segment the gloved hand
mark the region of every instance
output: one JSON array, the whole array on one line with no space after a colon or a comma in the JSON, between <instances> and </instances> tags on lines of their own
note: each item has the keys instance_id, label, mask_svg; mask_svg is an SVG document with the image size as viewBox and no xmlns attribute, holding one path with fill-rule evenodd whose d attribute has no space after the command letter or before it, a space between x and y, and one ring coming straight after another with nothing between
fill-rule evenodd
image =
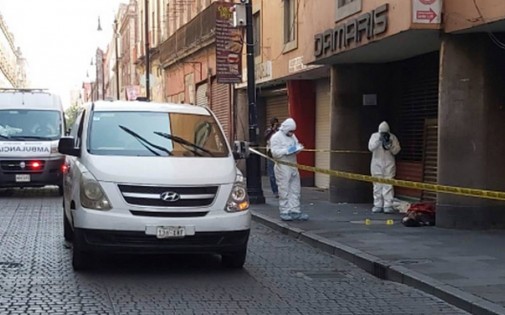
<instances>
[{"instance_id":1,"label":"gloved hand","mask_svg":"<svg viewBox=\"0 0 505 315\"><path fill-rule=\"evenodd\" d=\"M289 155L295 153L297 151L297 147L296 144L294 144L288 148L287 154Z\"/></svg>"},{"instance_id":2,"label":"gloved hand","mask_svg":"<svg viewBox=\"0 0 505 315\"><path fill-rule=\"evenodd\" d=\"M390 150L392 145L392 141L390 137L390 134L386 132L381 132L380 137L380 139L382 143L382 147L386 150Z\"/></svg>"},{"instance_id":3,"label":"gloved hand","mask_svg":"<svg viewBox=\"0 0 505 315\"><path fill-rule=\"evenodd\" d=\"M380 134L380 138L382 142L386 142L386 143L390 141L390 134L387 132L381 132Z\"/></svg>"}]
</instances>

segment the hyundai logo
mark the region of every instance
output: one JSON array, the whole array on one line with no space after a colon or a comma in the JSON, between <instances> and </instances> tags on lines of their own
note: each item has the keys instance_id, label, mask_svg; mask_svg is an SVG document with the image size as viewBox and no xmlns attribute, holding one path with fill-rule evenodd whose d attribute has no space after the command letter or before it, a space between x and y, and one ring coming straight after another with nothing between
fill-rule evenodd
<instances>
[{"instance_id":1,"label":"hyundai logo","mask_svg":"<svg viewBox=\"0 0 505 315\"><path fill-rule=\"evenodd\" d=\"M26 167L26 163L24 162L20 162L19 166L20 166L21 169L24 169Z\"/></svg>"},{"instance_id":2,"label":"hyundai logo","mask_svg":"<svg viewBox=\"0 0 505 315\"><path fill-rule=\"evenodd\" d=\"M178 193L174 192L163 192L160 196L161 200L168 202L175 202L179 200L180 199L180 195Z\"/></svg>"}]
</instances>

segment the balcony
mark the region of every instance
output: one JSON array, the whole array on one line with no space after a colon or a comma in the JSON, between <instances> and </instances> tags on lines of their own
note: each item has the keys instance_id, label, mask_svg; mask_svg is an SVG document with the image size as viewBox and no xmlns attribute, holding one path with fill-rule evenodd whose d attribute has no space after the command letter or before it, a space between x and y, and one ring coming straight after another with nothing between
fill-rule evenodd
<instances>
[{"instance_id":1,"label":"balcony","mask_svg":"<svg viewBox=\"0 0 505 315\"><path fill-rule=\"evenodd\" d=\"M162 43L160 45L160 60L161 64L169 64L201 48L206 43L212 43L214 39L216 20L216 9L217 3L213 2L212 4L190 21L178 29L175 33Z\"/></svg>"}]
</instances>

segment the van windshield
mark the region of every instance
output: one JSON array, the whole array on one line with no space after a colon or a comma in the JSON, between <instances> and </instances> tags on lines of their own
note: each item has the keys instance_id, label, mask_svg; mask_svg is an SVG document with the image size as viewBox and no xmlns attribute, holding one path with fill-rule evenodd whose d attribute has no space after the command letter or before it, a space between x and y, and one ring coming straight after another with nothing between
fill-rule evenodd
<instances>
[{"instance_id":1,"label":"van windshield","mask_svg":"<svg viewBox=\"0 0 505 315\"><path fill-rule=\"evenodd\" d=\"M111 111L109 112L94 112L91 121L88 143L89 153L99 155L143 156L186 157L226 157L230 154L224 137L219 126L212 116L180 113L154 112L131 112Z\"/></svg>"},{"instance_id":2,"label":"van windshield","mask_svg":"<svg viewBox=\"0 0 505 315\"><path fill-rule=\"evenodd\" d=\"M60 112L47 110L0 110L0 141L21 141L56 140L60 138L62 133L62 125Z\"/></svg>"}]
</instances>

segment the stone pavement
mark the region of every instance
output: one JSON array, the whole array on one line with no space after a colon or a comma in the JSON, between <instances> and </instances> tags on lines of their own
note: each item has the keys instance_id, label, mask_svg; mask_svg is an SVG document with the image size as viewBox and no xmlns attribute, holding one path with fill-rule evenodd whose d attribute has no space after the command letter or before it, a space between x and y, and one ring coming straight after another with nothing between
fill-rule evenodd
<instances>
[{"instance_id":1,"label":"stone pavement","mask_svg":"<svg viewBox=\"0 0 505 315\"><path fill-rule=\"evenodd\" d=\"M7 195L0 190L0 315L202 315L216 314L229 315L365 315L372 314L395 315L462 315L467 313L435 297L405 285L379 279L365 272L349 262L280 233L257 222L253 222L246 263L242 270L230 270L222 267L218 255L97 255L93 269L83 272L73 272L71 264L71 250L64 244L61 202L57 189L23 189Z\"/></svg>"},{"instance_id":2,"label":"stone pavement","mask_svg":"<svg viewBox=\"0 0 505 315\"><path fill-rule=\"evenodd\" d=\"M335 204L327 201L327 192L312 188L303 188L302 197L302 210L310 215L310 220L305 222L285 222L280 220L278 212L277 203L266 184L263 189L267 200L265 205L252 205L253 219L350 261L378 277L410 285L442 299L464 310L474 314L505 314L505 231L493 230L484 231L472 230L453 230L434 227L406 227L401 224L402 214L371 214L371 204ZM370 219L371 224L365 224L365 219ZM393 224L387 224L387 220L393 219Z\"/></svg>"}]
</instances>

